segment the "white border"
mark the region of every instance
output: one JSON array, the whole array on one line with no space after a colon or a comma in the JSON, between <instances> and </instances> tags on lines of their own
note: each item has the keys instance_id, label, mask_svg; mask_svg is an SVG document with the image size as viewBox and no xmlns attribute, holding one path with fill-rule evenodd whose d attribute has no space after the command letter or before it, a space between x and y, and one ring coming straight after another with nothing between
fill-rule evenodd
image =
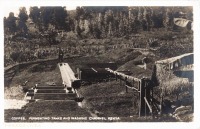
<instances>
[{"instance_id":1,"label":"white border","mask_svg":"<svg viewBox=\"0 0 200 129\"><path fill-rule=\"evenodd\" d=\"M198 55L200 55L200 33L199 35L200 29L200 23L199 19L200 15L200 2L197 0L179 0L175 1L171 0L165 1L164 0L160 1L155 0L147 1L142 0L138 1L134 0L98 0L100 1L94 0L39 0L1 0L0 3L1 9L0 13L1 18L0 22L1 26L0 31L1 35L0 36L0 52L1 56L0 61L1 68L0 75L1 80L0 84L1 98L0 105L3 110L4 94L3 96L4 87L3 89L4 84L4 80L3 73L4 75L3 58L4 53L3 36L3 17L2 12L6 8L11 8L14 6L32 6L30 5L45 6L85 6L113 6L193 6L194 14L194 56L195 60L194 69L194 81L195 81L194 85L195 89L194 94L195 101L194 106L195 104L194 111L194 121L189 123L171 122L159 122L155 123L151 122L150 123L140 122L133 122L111 123L73 123L14 123L4 124L4 113L2 110L0 113L0 119L2 128L14 128L18 127L25 128L49 128L47 127L54 128L66 128L70 129L79 128L79 129L84 128L93 128L98 129L107 128L111 129L116 128L122 129L123 128L136 128L145 129L156 128L161 129L159 128L178 129L200 129L200 116L199 109L200 111L199 96L199 81L200 75L199 70L200 62L198 62Z\"/></svg>"}]
</instances>

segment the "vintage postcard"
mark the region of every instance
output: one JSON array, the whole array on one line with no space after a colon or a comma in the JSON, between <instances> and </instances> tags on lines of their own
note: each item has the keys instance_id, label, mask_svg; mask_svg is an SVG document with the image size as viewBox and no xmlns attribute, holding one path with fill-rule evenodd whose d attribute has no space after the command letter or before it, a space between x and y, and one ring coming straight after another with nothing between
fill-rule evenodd
<instances>
[{"instance_id":1,"label":"vintage postcard","mask_svg":"<svg viewBox=\"0 0 200 129\"><path fill-rule=\"evenodd\" d=\"M7 126L11 123L19 124L26 123L38 123L38 126L43 123L54 123L58 124L69 123L127 123L131 124L148 122L149 123L174 123L187 122L190 126L195 120L195 114L194 87L194 42L199 40L195 38L196 24L195 19L197 7L194 5L195 1L188 2L182 5L177 3L165 4L150 4L143 2L139 4L129 2L128 4L121 4L122 2L117 4L97 4L89 4L64 2L61 4L40 3L24 5L8 6L4 7L3 22L3 64L4 86L3 90L4 112L3 121Z\"/></svg>"}]
</instances>

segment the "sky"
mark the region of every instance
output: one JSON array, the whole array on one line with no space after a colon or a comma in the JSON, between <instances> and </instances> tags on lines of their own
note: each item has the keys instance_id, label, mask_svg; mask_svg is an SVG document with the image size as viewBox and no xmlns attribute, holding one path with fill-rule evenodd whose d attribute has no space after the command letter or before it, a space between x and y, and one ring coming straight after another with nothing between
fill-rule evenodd
<instances>
[{"instance_id":1,"label":"sky","mask_svg":"<svg viewBox=\"0 0 200 129\"><path fill-rule=\"evenodd\" d=\"M8 7L9 6L5 7L4 8L4 15L3 13L4 17L8 17L10 12L13 12L15 15L17 17L19 13L19 8L22 7L26 7L27 12L29 15L29 10L30 6L12 6ZM72 10L76 9L76 6L67 6L66 9L68 10Z\"/></svg>"}]
</instances>

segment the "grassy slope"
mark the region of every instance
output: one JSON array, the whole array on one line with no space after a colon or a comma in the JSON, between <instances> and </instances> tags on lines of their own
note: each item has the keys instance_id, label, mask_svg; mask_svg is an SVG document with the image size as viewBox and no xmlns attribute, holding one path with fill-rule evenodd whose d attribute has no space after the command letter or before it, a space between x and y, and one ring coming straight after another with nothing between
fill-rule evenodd
<instances>
[{"instance_id":1,"label":"grassy slope","mask_svg":"<svg viewBox=\"0 0 200 129\"><path fill-rule=\"evenodd\" d=\"M128 93L125 92L125 87L119 85L119 81L112 81L108 82L95 84L93 84L89 86L83 86L79 91L81 95L85 97L85 101L84 106L86 107L94 113L96 113L96 115L103 116L128 117L132 115L136 115L138 113L137 106L137 100L132 91L128 91L130 92Z\"/></svg>"}]
</instances>

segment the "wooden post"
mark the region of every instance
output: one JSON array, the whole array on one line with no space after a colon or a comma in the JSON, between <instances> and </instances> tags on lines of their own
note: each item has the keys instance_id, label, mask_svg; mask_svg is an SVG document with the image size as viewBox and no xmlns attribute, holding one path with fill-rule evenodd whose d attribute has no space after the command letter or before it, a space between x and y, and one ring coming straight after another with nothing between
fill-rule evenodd
<instances>
[{"instance_id":1,"label":"wooden post","mask_svg":"<svg viewBox=\"0 0 200 129\"><path fill-rule=\"evenodd\" d=\"M128 93L128 89L127 84L128 86L127 79L126 77L124 81L125 83L126 93Z\"/></svg>"},{"instance_id":2,"label":"wooden post","mask_svg":"<svg viewBox=\"0 0 200 129\"><path fill-rule=\"evenodd\" d=\"M80 79L80 69L78 67L77 70L78 79Z\"/></svg>"},{"instance_id":3,"label":"wooden post","mask_svg":"<svg viewBox=\"0 0 200 129\"><path fill-rule=\"evenodd\" d=\"M151 104L152 106L154 102L153 97L153 86L151 82L151 98L152 102L151 100ZM153 110L151 116L152 114L152 118L154 118Z\"/></svg>"},{"instance_id":4,"label":"wooden post","mask_svg":"<svg viewBox=\"0 0 200 129\"><path fill-rule=\"evenodd\" d=\"M79 74L79 79L82 79L82 75L81 77L82 74L82 71L80 71Z\"/></svg>"},{"instance_id":5,"label":"wooden post","mask_svg":"<svg viewBox=\"0 0 200 129\"><path fill-rule=\"evenodd\" d=\"M153 102L153 86L151 86L151 94L152 104Z\"/></svg>"},{"instance_id":6,"label":"wooden post","mask_svg":"<svg viewBox=\"0 0 200 129\"><path fill-rule=\"evenodd\" d=\"M146 92L145 93L146 98L149 103L150 101L150 90L151 92L150 80L146 80L145 89ZM150 111L148 107L147 108L147 113L151 112ZM146 104L146 106L147 106L147 105Z\"/></svg>"},{"instance_id":7,"label":"wooden post","mask_svg":"<svg viewBox=\"0 0 200 129\"><path fill-rule=\"evenodd\" d=\"M145 86L145 82L144 77L142 80L141 78L140 89L140 104L138 105L140 105L139 109L140 107L139 112L139 117L146 115L145 114L145 99L144 101L145 93L145 89L144 91Z\"/></svg>"},{"instance_id":8,"label":"wooden post","mask_svg":"<svg viewBox=\"0 0 200 129\"><path fill-rule=\"evenodd\" d=\"M145 112L145 117L146 119L147 109L147 105L145 101L145 108L144 106ZM144 98L146 99L146 82L145 84L144 93L145 91L144 95L145 97ZM142 99L143 99L143 98L142 97Z\"/></svg>"},{"instance_id":9,"label":"wooden post","mask_svg":"<svg viewBox=\"0 0 200 129\"><path fill-rule=\"evenodd\" d=\"M150 80L145 80L145 96L148 102L150 102L150 90L151 92ZM146 106L145 104L146 112L148 115L150 111L148 107L147 108L147 104Z\"/></svg>"},{"instance_id":10,"label":"wooden post","mask_svg":"<svg viewBox=\"0 0 200 129\"><path fill-rule=\"evenodd\" d=\"M128 93L128 89L127 84L128 86L127 82L127 80L125 84L126 89L126 93Z\"/></svg>"},{"instance_id":11,"label":"wooden post","mask_svg":"<svg viewBox=\"0 0 200 129\"><path fill-rule=\"evenodd\" d=\"M149 109L147 106L147 105L144 98L144 96L149 103L150 101L150 93L149 80L148 80L144 78L142 80L141 78L140 91L140 105L139 116L143 116L149 113L150 110Z\"/></svg>"},{"instance_id":12,"label":"wooden post","mask_svg":"<svg viewBox=\"0 0 200 129\"><path fill-rule=\"evenodd\" d=\"M141 79L138 83L138 98L140 99L140 94L141 90L140 88L142 87L140 87L141 83ZM140 111L141 105L140 104L140 100L139 101L139 106L138 104L139 108L138 107L139 111L138 110L139 114L139 118L140 116Z\"/></svg>"}]
</instances>

